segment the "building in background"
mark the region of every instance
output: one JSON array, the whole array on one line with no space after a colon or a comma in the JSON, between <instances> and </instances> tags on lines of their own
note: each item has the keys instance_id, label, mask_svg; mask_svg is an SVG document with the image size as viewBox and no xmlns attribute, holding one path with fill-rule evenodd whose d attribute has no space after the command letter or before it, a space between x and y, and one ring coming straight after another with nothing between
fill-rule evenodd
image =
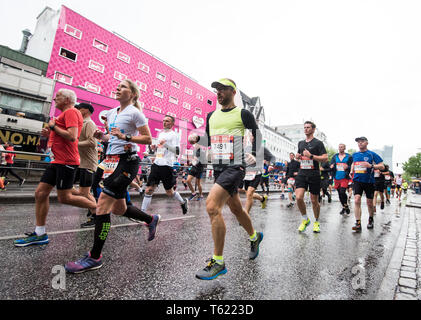
<instances>
[{"instance_id":1,"label":"building in background","mask_svg":"<svg viewBox=\"0 0 421 320\"><path fill-rule=\"evenodd\" d=\"M0 45L0 143L4 143L9 140L15 146L15 150L29 152L42 152L46 144L46 139L40 136L41 130L48 119L52 100L55 81L45 77L48 65L47 63L18 51ZM16 155L16 159L25 159L38 160L41 158L24 155ZM22 43L25 46L25 37Z\"/></svg>"},{"instance_id":2,"label":"building in background","mask_svg":"<svg viewBox=\"0 0 421 320\"><path fill-rule=\"evenodd\" d=\"M251 98L247 96L244 92L240 91L241 101L236 102L237 107L241 102L241 107L246 109L250 111L255 117L257 123L262 133L263 144L269 149L276 159L276 162L280 162L289 161L289 152L294 152L295 154L297 148L289 138L284 136L278 132L276 128L271 127L266 124L266 120L265 115L264 108L261 103L260 97L255 97Z\"/></svg>"},{"instance_id":3,"label":"building in background","mask_svg":"<svg viewBox=\"0 0 421 320\"><path fill-rule=\"evenodd\" d=\"M296 147L298 144L298 142L305 139L304 128L304 122L303 124L299 124L285 125L275 126L275 128L280 134L285 136L289 138L294 144ZM322 132L319 128L316 127L316 132L315 130L314 137L315 137L323 142L326 146L328 145L327 138L326 134Z\"/></svg>"},{"instance_id":4,"label":"building in background","mask_svg":"<svg viewBox=\"0 0 421 320\"><path fill-rule=\"evenodd\" d=\"M75 91L79 102L89 102L94 106L95 112L92 117L93 121L98 125L102 125L101 115L118 105L115 95L117 86L123 79L130 79L136 82L141 91L140 102L146 117L148 118L152 136L156 138L162 127L162 119L167 113L176 119L175 130L179 132L183 154L188 147L187 138L190 131L204 132L206 115L216 108L216 97L215 93L202 86L191 78L120 35L107 30L66 7L62 6L58 11L47 7L38 15L34 34L30 37L26 47L26 54L49 63L45 76L58 81L53 93L62 88L69 88ZM50 112L52 116L58 115L53 102Z\"/></svg>"},{"instance_id":5,"label":"building in background","mask_svg":"<svg viewBox=\"0 0 421 320\"><path fill-rule=\"evenodd\" d=\"M381 149L372 149L372 151L378 154L383 160L384 164L390 165L389 166L394 173L397 169L397 172L399 172L403 171L402 168L398 169L393 162L393 146L387 145L386 145ZM401 164L400 164L398 165L403 165Z\"/></svg>"}]
</instances>

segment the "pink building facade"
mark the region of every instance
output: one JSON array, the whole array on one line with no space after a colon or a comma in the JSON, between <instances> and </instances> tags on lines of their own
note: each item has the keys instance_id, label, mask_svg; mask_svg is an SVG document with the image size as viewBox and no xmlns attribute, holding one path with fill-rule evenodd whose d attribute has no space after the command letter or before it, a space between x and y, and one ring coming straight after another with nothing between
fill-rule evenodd
<instances>
[{"instance_id":1,"label":"pink building facade","mask_svg":"<svg viewBox=\"0 0 421 320\"><path fill-rule=\"evenodd\" d=\"M206 115L216 109L216 95L187 76L155 57L111 32L106 30L63 5L61 8L47 72L47 77L54 78L57 82L55 92L61 88L70 88L76 92L79 102L89 102L95 107L95 112L92 118L98 126L102 125L100 118L100 114L119 105L115 98L115 89L121 80L130 79L137 83L141 91L140 101L145 115L149 120L149 124L153 138L157 136L158 130L162 129L162 119L168 113L176 118L176 129L180 134L180 138L183 154L188 147L186 138L192 130L204 133ZM53 103L50 114L58 115Z\"/></svg>"}]
</instances>

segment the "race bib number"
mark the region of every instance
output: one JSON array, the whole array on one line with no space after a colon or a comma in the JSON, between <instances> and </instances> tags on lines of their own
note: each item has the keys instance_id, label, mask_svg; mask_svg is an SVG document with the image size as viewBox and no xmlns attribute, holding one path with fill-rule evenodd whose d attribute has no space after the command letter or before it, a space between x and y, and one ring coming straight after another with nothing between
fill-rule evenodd
<instances>
[{"instance_id":1,"label":"race bib number","mask_svg":"<svg viewBox=\"0 0 421 320\"><path fill-rule=\"evenodd\" d=\"M290 185L294 185L295 183L295 179L294 178L290 178L287 180L287 184Z\"/></svg>"},{"instance_id":2,"label":"race bib number","mask_svg":"<svg viewBox=\"0 0 421 320\"><path fill-rule=\"evenodd\" d=\"M307 157L302 156L300 163L300 168L304 170L310 170L314 169L314 164L313 160L312 160Z\"/></svg>"},{"instance_id":3,"label":"race bib number","mask_svg":"<svg viewBox=\"0 0 421 320\"><path fill-rule=\"evenodd\" d=\"M233 154L234 146L234 138L233 136L225 135L216 135L218 136L213 136L211 137L211 141L212 159L215 160L230 160L234 159L234 152Z\"/></svg>"},{"instance_id":4,"label":"race bib number","mask_svg":"<svg viewBox=\"0 0 421 320\"><path fill-rule=\"evenodd\" d=\"M364 174L368 173L367 172L367 168L361 164L363 163L361 162L355 162L354 165L354 169L355 173Z\"/></svg>"},{"instance_id":5,"label":"race bib number","mask_svg":"<svg viewBox=\"0 0 421 320\"><path fill-rule=\"evenodd\" d=\"M379 171L375 171L374 173L374 177L376 178L380 177L380 172Z\"/></svg>"},{"instance_id":6,"label":"race bib number","mask_svg":"<svg viewBox=\"0 0 421 320\"><path fill-rule=\"evenodd\" d=\"M257 173L257 171L250 171L246 172L246 174L244 180L250 181L255 179L255 177Z\"/></svg>"},{"instance_id":7,"label":"race bib number","mask_svg":"<svg viewBox=\"0 0 421 320\"><path fill-rule=\"evenodd\" d=\"M156 153L156 158L163 158L166 150L166 148L162 147L158 147Z\"/></svg>"},{"instance_id":8,"label":"race bib number","mask_svg":"<svg viewBox=\"0 0 421 320\"><path fill-rule=\"evenodd\" d=\"M390 175L386 175L385 178L385 180L391 180L391 179Z\"/></svg>"},{"instance_id":9,"label":"race bib number","mask_svg":"<svg viewBox=\"0 0 421 320\"><path fill-rule=\"evenodd\" d=\"M345 171L345 165L347 164L343 163L337 163L336 166L336 170L339 171L343 171L341 172Z\"/></svg>"},{"instance_id":10,"label":"race bib number","mask_svg":"<svg viewBox=\"0 0 421 320\"><path fill-rule=\"evenodd\" d=\"M112 156L107 156L104 161L103 161L97 166L104 170L103 176L102 178L104 179L108 177L114 172L118 165L120 159L119 155L116 155Z\"/></svg>"}]
</instances>

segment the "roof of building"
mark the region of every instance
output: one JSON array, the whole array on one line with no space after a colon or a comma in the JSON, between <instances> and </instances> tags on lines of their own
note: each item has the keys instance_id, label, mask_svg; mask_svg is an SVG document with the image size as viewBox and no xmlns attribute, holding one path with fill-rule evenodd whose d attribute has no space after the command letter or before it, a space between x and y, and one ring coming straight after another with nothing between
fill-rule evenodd
<instances>
[{"instance_id":1,"label":"roof of building","mask_svg":"<svg viewBox=\"0 0 421 320\"><path fill-rule=\"evenodd\" d=\"M36 69L41 70L42 74L45 75L47 71L48 67L48 63L43 61L27 55L16 50L14 50L6 46L0 45L0 57L3 57L13 61L15 61L24 65L32 67Z\"/></svg>"}]
</instances>

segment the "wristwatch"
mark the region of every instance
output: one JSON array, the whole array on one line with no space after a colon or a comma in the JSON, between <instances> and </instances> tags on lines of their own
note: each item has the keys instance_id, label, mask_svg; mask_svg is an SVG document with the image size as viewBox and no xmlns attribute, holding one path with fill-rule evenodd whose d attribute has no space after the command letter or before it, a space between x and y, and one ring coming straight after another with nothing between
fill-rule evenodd
<instances>
[{"instance_id":1,"label":"wristwatch","mask_svg":"<svg viewBox=\"0 0 421 320\"><path fill-rule=\"evenodd\" d=\"M130 140L131 142L132 136L130 134L126 134L128 135L125 135L125 140L129 142Z\"/></svg>"},{"instance_id":2,"label":"wristwatch","mask_svg":"<svg viewBox=\"0 0 421 320\"><path fill-rule=\"evenodd\" d=\"M313 160L313 155L312 156L311 154L310 159Z\"/></svg>"},{"instance_id":3,"label":"wristwatch","mask_svg":"<svg viewBox=\"0 0 421 320\"><path fill-rule=\"evenodd\" d=\"M55 124L51 126L49 126L49 127L51 131L54 131L55 125Z\"/></svg>"}]
</instances>

